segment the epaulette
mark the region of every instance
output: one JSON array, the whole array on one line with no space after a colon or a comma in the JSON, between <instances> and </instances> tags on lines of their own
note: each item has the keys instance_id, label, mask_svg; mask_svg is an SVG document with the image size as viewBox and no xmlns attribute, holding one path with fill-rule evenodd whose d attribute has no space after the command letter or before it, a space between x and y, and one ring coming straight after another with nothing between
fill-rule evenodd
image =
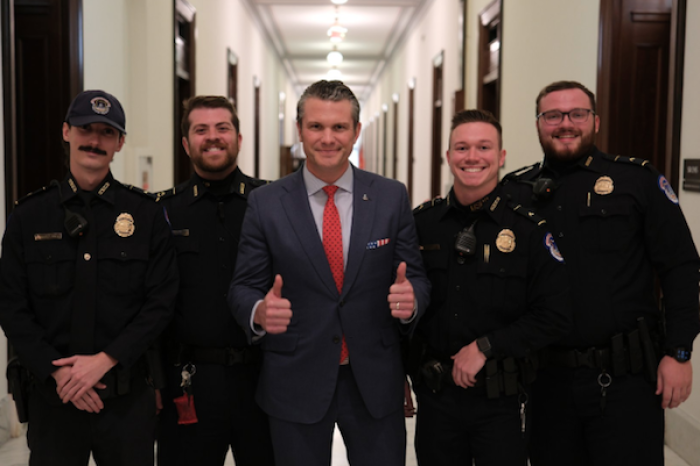
<instances>
[{"instance_id":1,"label":"epaulette","mask_svg":"<svg viewBox=\"0 0 700 466\"><path fill-rule=\"evenodd\" d=\"M414 209L413 212L414 215L420 212L426 211L427 210L437 205L441 204L446 200L439 196L438 196L433 199L425 202Z\"/></svg>"},{"instance_id":2,"label":"epaulette","mask_svg":"<svg viewBox=\"0 0 700 466\"><path fill-rule=\"evenodd\" d=\"M650 161L645 159L639 158L629 157L617 155L603 154L603 157L608 160L615 162L620 162L629 164L636 165L652 169L654 168Z\"/></svg>"},{"instance_id":3,"label":"epaulette","mask_svg":"<svg viewBox=\"0 0 700 466\"><path fill-rule=\"evenodd\" d=\"M155 193L155 198L156 202L175 196L177 194L184 192L188 186L191 180L188 180L174 187Z\"/></svg>"},{"instance_id":4,"label":"epaulette","mask_svg":"<svg viewBox=\"0 0 700 466\"><path fill-rule=\"evenodd\" d=\"M546 220L531 209L525 207L513 201L508 201L508 207L512 209L516 213L528 219L539 226L542 226L546 224Z\"/></svg>"},{"instance_id":5,"label":"epaulette","mask_svg":"<svg viewBox=\"0 0 700 466\"><path fill-rule=\"evenodd\" d=\"M122 186L126 189L130 191L144 196L147 197L152 200L157 200L156 193L153 193L146 191L139 187L134 185L122 183Z\"/></svg>"},{"instance_id":6,"label":"epaulette","mask_svg":"<svg viewBox=\"0 0 700 466\"><path fill-rule=\"evenodd\" d=\"M27 194L21 198L15 201L14 204L16 206L30 198L34 197L39 194L47 191L57 186L56 184L50 184L49 186L45 186L41 188Z\"/></svg>"},{"instance_id":7,"label":"epaulette","mask_svg":"<svg viewBox=\"0 0 700 466\"><path fill-rule=\"evenodd\" d=\"M501 181L501 184L504 184L511 180L518 180L525 175L531 172L538 173L540 168L540 164L539 162L529 166L523 167L515 171L509 173L504 176Z\"/></svg>"},{"instance_id":8,"label":"epaulette","mask_svg":"<svg viewBox=\"0 0 700 466\"><path fill-rule=\"evenodd\" d=\"M271 180L267 180L252 178L248 178L248 182L252 188L256 188L262 186L272 183L272 181Z\"/></svg>"}]
</instances>

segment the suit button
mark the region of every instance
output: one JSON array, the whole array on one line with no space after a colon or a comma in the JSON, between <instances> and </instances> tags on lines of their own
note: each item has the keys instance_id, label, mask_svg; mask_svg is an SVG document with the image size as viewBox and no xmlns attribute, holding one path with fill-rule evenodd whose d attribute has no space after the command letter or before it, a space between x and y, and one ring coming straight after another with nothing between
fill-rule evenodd
<instances>
[{"instance_id":1,"label":"suit button","mask_svg":"<svg viewBox=\"0 0 700 466\"><path fill-rule=\"evenodd\" d=\"M127 257L127 253L123 251L120 254L120 255L122 258L126 258Z\"/></svg>"},{"instance_id":2,"label":"suit button","mask_svg":"<svg viewBox=\"0 0 700 466\"><path fill-rule=\"evenodd\" d=\"M334 344L339 344L341 342L341 338L338 336L334 336L332 340Z\"/></svg>"},{"instance_id":3,"label":"suit button","mask_svg":"<svg viewBox=\"0 0 700 466\"><path fill-rule=\"evenodd\" d=\"M341 308L342 307L344 306L344 300L341 300L339 304Z\"/></svg>"}]
</instances>

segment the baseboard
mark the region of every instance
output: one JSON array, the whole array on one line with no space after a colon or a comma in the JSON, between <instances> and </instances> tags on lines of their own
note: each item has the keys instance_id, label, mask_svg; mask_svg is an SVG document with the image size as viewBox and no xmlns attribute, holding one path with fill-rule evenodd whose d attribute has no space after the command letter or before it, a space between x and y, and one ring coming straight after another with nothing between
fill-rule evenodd
<instances>
[{"instance_id":1,"label":"baseboard","mask_svg":"<svg viewBox=\"0 0 700 466\"><path fill-rule=\"evenodd\" d=\"M666 428L665 429L665 441L666 445L691 466L700 466L700 444L697 439L700 438L700 422L693 418L683 411L679 409L667 409L665 415Z\"/></svg>"}]
</instances>

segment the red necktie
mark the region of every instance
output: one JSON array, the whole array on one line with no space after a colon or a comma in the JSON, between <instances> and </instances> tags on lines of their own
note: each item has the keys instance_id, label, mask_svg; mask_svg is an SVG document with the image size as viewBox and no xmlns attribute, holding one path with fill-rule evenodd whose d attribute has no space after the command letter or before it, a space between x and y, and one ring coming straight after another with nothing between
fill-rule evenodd
<instances>
[{"instance_id":1,"label":"red necktie","mask_svg":"<svg viewBox=\"0 0 700 466\"><path fill-rule=\"evenodd\" d=\"M334 200L334 196L339 187L330 185L323 187L324 192L328 195L328 199L324 208L322 233L323 241L323 245L330 267L339 295L342 291L344 274L343 249L342 232L339 215ZM342 364L348 357L348 349L343 335L340 362Z\"/></svg>"}]
</instances>

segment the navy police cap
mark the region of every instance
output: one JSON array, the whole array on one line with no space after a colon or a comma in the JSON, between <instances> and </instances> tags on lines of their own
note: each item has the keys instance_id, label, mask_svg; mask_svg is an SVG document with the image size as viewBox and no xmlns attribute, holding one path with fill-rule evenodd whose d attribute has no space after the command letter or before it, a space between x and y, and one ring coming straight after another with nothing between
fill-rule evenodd
<instances>
[{"instance_id":1,"label":"navy police cap","mask_svg":"<svg viewBox=\"0 0 700 466\"><path fill-rule=\"evenodd\" d=\"M66 115L65 121L72 126L82 126L93 123L104 123L113 127L125 135L125 115L122 107L119 101L112 95L100 90L88 90L82 92L75 97L70 106Z\"/></svg>"}]
</instances>

